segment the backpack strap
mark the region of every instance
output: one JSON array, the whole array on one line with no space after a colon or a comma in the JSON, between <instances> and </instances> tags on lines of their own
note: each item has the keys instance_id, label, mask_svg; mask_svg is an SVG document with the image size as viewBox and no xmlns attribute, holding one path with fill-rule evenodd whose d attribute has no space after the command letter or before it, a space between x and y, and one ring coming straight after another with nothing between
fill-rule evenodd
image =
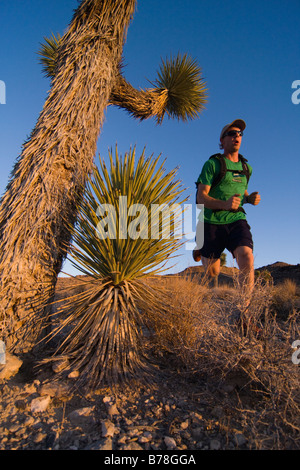
<instances>
[{"instance_id":1,"label":"backpack strap","mask_svg":"<svg viewBox=\"0 0 300 470\"><path fill-rule=\"evenodd\" d=\"M221 182L225 176L227 171L232 171L234 170L227 170L225 159L223 154L217 153L208 158L211 159L215 158L219 160L220 164L221 165L219 174L215 176L215 177L211 185L211 189L221 183ZM247 183L248 183L250 178L250 174L249 167L247 163L248 160L245 158L240 154L239 155L239 161L241 161L243 169L238 173L243 174L245 175L247 179ZM197 194L198 184L196 181L196 201L197 199Z\"/></svg>"},{"instance_id":2,"label":"backpack strap","mask_svg":"<svg viewBox=\"0 0 300 470\"><path fill-rule=\"evenodd\" d=\"M247 179L247 183L249 182L250 176L250 172L249 167L247 163L248 160L241 155L239 153L239 158L242 164L243 168L243 175L244 173Z\"/></svg>"},{"instance_id":3,"label":"backpack strap","mask_svg":"<svg viewBox=\"0 0 300 470\"><path fill-rule=\"evenodd\" d=\"M247 163L248 160L245 158L240 154L239 155L239 160L242 164L242 168L244 168L240 171L232 170L227 170L227 168L224 156L222 154L218 153L211 156L210 159L214 158L218 159L221 165L221 168L219 174L217 175L212 183L211 188L212 188L218 185L222 180L225 176L227 171L236 172L240 173L245 175L247 179L247 183L248 183L250 178L250 174L249 167Z\"/></svg>"},{"instance_id":4,"label":"backpack strap","mask_svg":"<svg viewBox=\"0 0 300 470\"><path fill-rule=\"evenodd\" d=\"M211 185L211 188L215 186L220 183L223 178L225 177L227 169L226 167L226 163L222 154L218 153L209 157L209 159L217 158L220 161L221 167L219 174L215 176L215 177ZM196 204L197 202L197 196L198 184L200 183L195 182L196 186Z\"/></svg>"},{"instance_id":5,"label":"backpack strap","mask_svg":"<svg viewBox=\"0 0 300 470\"><path fill-rule=\"evenodd\" d=\"M211 189L216 186L222 181L226 174L227 170L226 163L223 155L219 153L213 155L208 159L212 159L215 158L219 160L220 164L221 165L219 174L215 176L215 177L211 185Z\"/></svg>"}]
</instances>

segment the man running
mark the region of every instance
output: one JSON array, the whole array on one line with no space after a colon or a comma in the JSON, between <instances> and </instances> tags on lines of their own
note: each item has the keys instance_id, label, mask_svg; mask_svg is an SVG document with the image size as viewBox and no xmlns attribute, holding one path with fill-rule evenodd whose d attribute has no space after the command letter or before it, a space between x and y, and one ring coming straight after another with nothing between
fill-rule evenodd
<instances>
[{"instance_id":1,"label":"man running","mask_svg":"<svg viewBox=\"0 0 300 470\"><path fill-rule=\"evenodd\" d=\"M249 195L247 189L249 179L252 173L252 168L239 153L243 135L246 125L243 120L237 119L223 127L220 137L220 148L223 149L223 154L217 154L211 157L204 165L197 181L197 204L204 204L204 243L202 248L194 250L193 254L195 261L202 261L204 267L209 276L211 285L217 286L217 282L220 271L220 257L225 248L230 251L237 262L240 272L239 277L240 285L246 288L250 295L254 284L254 272L253 239L243 206L246 202L255 205L259 204L261 198L258 192L253 192Z\"/></svg>"}]
</instances>

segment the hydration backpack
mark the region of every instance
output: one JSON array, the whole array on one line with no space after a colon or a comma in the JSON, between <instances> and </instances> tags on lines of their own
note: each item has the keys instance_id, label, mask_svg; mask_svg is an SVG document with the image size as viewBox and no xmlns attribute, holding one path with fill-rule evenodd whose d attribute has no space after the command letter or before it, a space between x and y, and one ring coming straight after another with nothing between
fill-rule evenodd
<instances>
[{"instance_id":1,"label":"hydration backpack","mask_svg":"<svg viewBox=\"0 0 300 470\"><path fill-rule=\"evenodd\" d=\"M221 165L219 174L215 176L215 177L211 185L211 189L221 183L221 182L226 175L227 171L235 173L238 173L242 175L245 175L247 179L247 183L249 182L250 174L249 168L247 163L247 159L245 158L240 154L239 155L239 161L241 161L242 165L242 170L237 170L227 169L227 168L224 155L223 155L219 153L213 155L209 158L211 159L215 158L219 160L220 164ZM196 181L196 194L197 192L198 184Z\"/></svg>"},{"instance_id":2,"label":"hydration backpack","mask_svg":"<svg viewBox=\"0 0 300 470\"><path fill-rule=\"evenodd\" d=\"M210 159L215 158L219 159L220 165L221 165L219 174L215 176L215 177L211 185L211 189L216 186L220 184L223 179L226 175L227 171L234 173L237 173L241 175L245 175L247 179L247 183L249 182L250 174L249 168L247 163L247 159L245 159L240 153L239 156L239 161L241 161L242 165L242 170L237 170L227 169L227 168L224 155L218 153L211 156ZM245 213L245 210L241 207L237 208L239 209L233 210L231 211L233 212L241 212ZM197 194L198 184L200 184L196 182L196 205L197 203ZM217 209L213 211L215 212L220 211Z\"/></svg>"}]
</instances>

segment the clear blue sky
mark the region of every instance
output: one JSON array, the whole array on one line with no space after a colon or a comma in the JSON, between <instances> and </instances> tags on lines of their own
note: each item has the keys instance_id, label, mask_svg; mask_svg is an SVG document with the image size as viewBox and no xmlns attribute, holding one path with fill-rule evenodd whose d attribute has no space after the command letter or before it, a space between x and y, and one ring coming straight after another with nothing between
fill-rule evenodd
<instances>
[{"instance_id":1,"label":"clear blue sky","mask_svg":"<svg viewBox=\"0 0 300 470\"><path fill-rule=\"evenodd\" d=\"M122 154L135 144L139 154L146 145L146 153L167 157L166 169L179 167L178 175L194 203L194 184L206 159L218 150L219 136L222 126L236 118L243 118L247 124L241 150L253 168L249 191L259 191L262 199L259 207L245 206L254 237L255 268L280 260L294 265L300 262L299 250L300 106L292 103L292 83L300 78L300 0L294 0L213 0L140 0L133 21L130 26L124 51L124 75L136 88L149 86L148 80L154 80L161 60L178 52L190 54L201 65L209 90L209 99L206 110L196 121L184 123L166 119L160 127L151 120L139 123L122 110L109 107L104 125L99 137L98 150L105 158L109 148L117 145ZM16 1L2 0L0 8L1 19L0 42L0 79L6 85L6 104L0 104L1 167L0 192L4 192L11 170L24 142L34 127L45 100L51 83L42 74L36 53L44 36L65 31L77 6L77 0L30 0ZM183 250L173 273L195 265L189 251ZM232 257L227 255L228 266L232 264ZM72 272L67 263L63 270Z\"/></svg>"}]
</instances>

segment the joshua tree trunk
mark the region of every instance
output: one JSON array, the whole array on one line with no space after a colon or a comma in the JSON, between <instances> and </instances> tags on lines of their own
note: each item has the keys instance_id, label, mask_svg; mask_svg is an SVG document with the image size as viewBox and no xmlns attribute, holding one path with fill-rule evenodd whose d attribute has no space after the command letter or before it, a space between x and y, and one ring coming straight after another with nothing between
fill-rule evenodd
<instances>
[{"instance_id":1,"label":"joshua tree trunk","mask_svg":"<svg viewBox=\"0 0 300 470\"><path fill-rule=\"evenodd\" d=\"M12 351L25 351L24 335L28 326L30 340L34 341L39 331L38 319L46 316L47 306L53 294L57 277L70 242L70 229L76 218L77 206L93 163L98 136L112 91L120 74L118 69L121 58L125 35L137 0L83 0L74 15L68 31L62 39L56 72L48 97L30 138L25 144L19 159L13 171L12 178L2 199L0 209L0 319L2 323L2 333Z\"/></svg>"},{"instance_id":2,"label":"joshua tree trunk","mask_svg":"<svg viewBox=\"0 0 300 470\"><path fill-rule=\"evenodd\" d=\"M78 206L89 174L92 168L98 137L102 124L106 107L111 104L124 108L134 117L142 120L154 116L160 124L165 114L185 120L195 118L204 107L206 100L206 90L199 68L186 55L163 65L154 89L136 91L120 73L123 45L130 20L134 12L136 0L83 0L75 13L67 33L55 43L54 58L46 75L52 78L52 86L37 123L16 164L9 184L0 204L0 338L5 339L8 348L15 351L24 351L35 342L51 308L51 300L54 294L57 277L70 245L72 229L76 219Z\"/></svg>"}]
</instances>

